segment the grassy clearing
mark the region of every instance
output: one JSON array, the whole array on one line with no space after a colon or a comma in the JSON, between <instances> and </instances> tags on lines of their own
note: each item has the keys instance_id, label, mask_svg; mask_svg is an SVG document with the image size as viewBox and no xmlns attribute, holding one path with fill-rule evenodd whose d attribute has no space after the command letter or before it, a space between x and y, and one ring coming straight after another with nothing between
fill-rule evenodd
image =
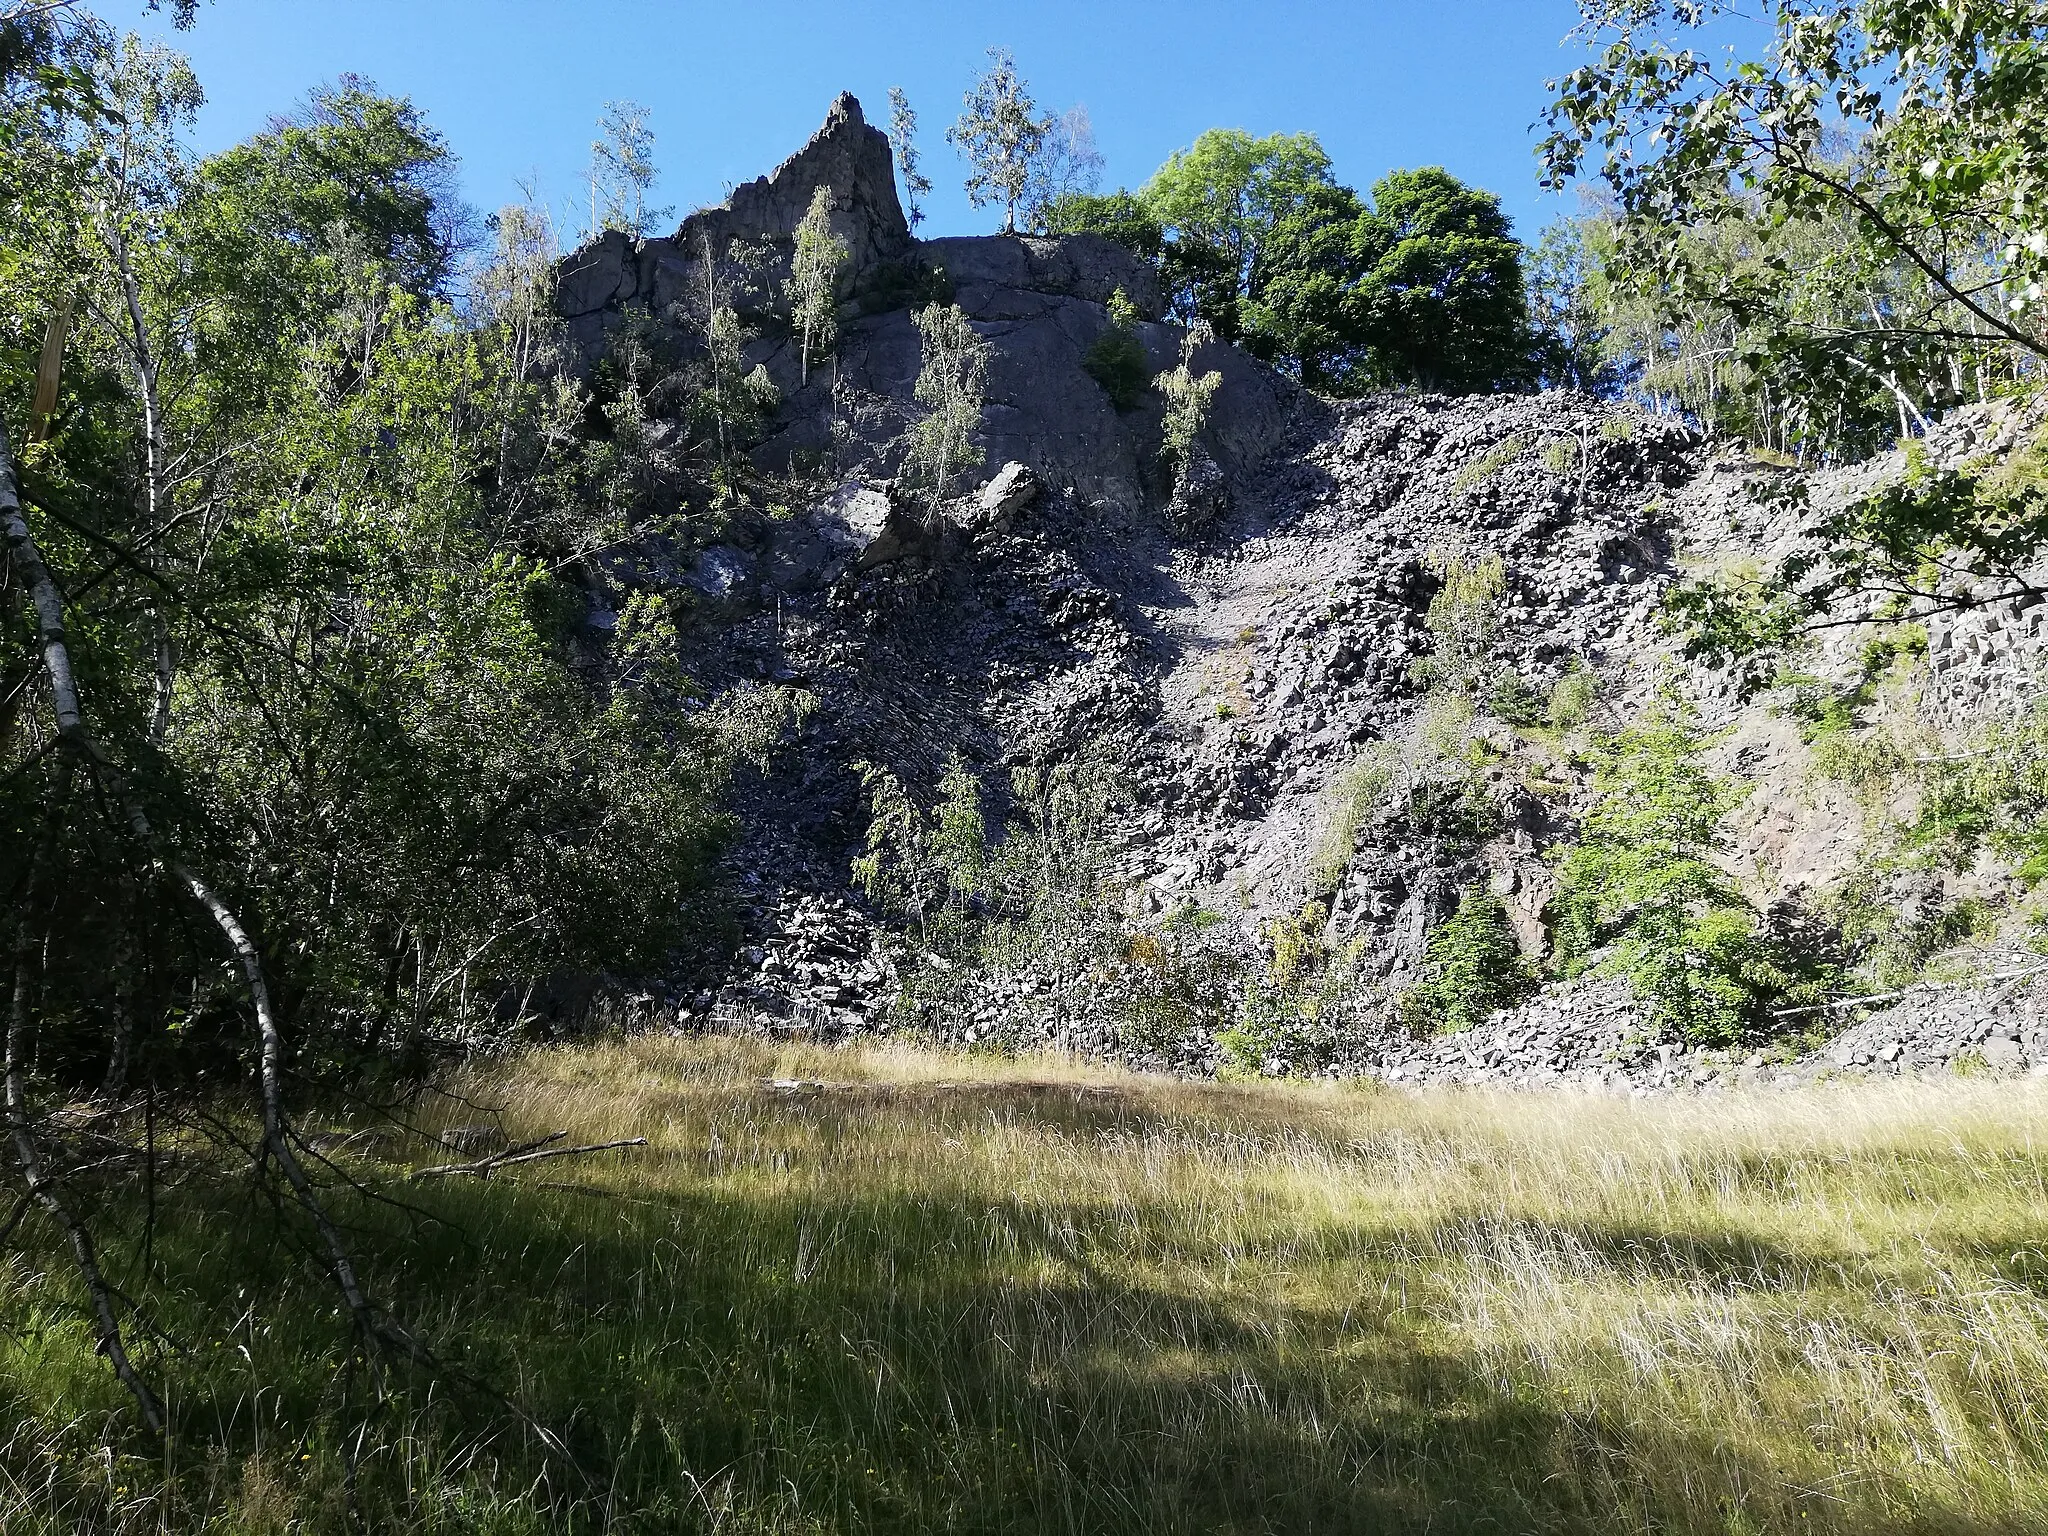
<instances>
[{"instance_id":1,"label":"grassy clearing","mask_svg":"<svg viewBox=\"0 0 2048 1536\"><path fill-rule=\"evenodd\" d=\"M382 1293L532 1423L476 1385L359 1365L324 1286L220 1168L190 1166L158 1212L155 1279L129 1281L171 1341L150 1353L179 1425L168 1452L105 1432L125 1421L46 1235L0 1270L0 1461L0 1528L14 1532L157 1529L434 1531L1289 1531L2030 1532L2048 1528L2048 1091L2036 1084L1905 1084L1661 1103L1446 1093L1421 1098L1320 1086L1169 1084L1071 1064L651 1040L529 1055L467 1084L515 1133L567 1129L579 1141L647 1135L646 1151L536 1165L491 1180L405 1185L417 1214L363 1205L352 1213ZM824 1091L772 1093L764 1077L829 1078ZM362 1172L428 1153L386 1145ZM569 1455L549 1454L533 1425L558 1433Z\"/></svg>"}]
</instances>

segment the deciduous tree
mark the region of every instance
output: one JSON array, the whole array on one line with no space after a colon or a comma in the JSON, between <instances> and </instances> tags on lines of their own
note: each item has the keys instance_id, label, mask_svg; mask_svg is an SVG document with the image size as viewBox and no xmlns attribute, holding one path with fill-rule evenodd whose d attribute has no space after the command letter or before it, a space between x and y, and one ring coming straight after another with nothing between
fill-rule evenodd
<instances>
[{"instance_id":1,"label":"deciduous tree","mask_svg":"<svg viewBox=\"0 0 2048 1536\"><path fill-rule=\"evenodd\" d=\"M974 207L997 204L1004 209L1004 233L1016 233L1018 212L1025 206L1034 172L1056 120L1040 115L1008 49L989 49L990 66L965 97L964 109L945 135L972 167L965 188Z\"/></svg>"},{"instance_id":2,"label":"deciduous tree","mask_svg":"<svg viewBox=\"0 0 2048 1536\"><path fill-rule=\"evenodd\" d=\"M821 354L831 350L837 335L836 313L839 279L850 257L850 246L832 229L831 218L835 203L831 189L820 185L794 233L794 246L786 293L792 320L800 336L801 377L806 384L813 352Z\"/></svg>"},{"instance_id":3,"label":"deciduous tree","mask_svg":"<svg viewBox=\"0 0 2048 1536\"><path fill-rule=\"evenodd\" d=\"M925 217L922 201L932 190L932 182L921 173L921 153L916 144L917 117L902 87L892 86L889 91L891 114L890 138L894 151L896 166L902 182L907 220L913 232Z\"/></svg>"}]
</instances>

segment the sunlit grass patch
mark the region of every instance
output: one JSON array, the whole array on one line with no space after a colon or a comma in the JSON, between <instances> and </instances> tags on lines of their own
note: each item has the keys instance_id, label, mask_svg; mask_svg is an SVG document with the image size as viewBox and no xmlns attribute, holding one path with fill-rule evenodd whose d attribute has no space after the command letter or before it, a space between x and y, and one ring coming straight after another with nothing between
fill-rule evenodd
<instances>
[{"instance_id":1,"label":"sunlit grass patch","mask_svg":"<svg viewBox=\"0 0 2048 1536\"><path fill-rule=\"evenodd\" d=\"M2048 1286L2041 1154L2048 1095L2031 1083L1898 1084L1640 1103L1563 1095L1409 1094L1323 1084L1190 1085L1062 1060L649 1038L537 1053L477 1069L429 1108L443 1126L491 1119L514 1143L560 1129L578 1143L646 1136L647 1146L466 1178L406 1183L405 1169L451 1160L430 1142L360 1139L342 1162L408 1203L351 1211L378 1290L447 1356L439 1378L360 1361L322 1278L248 1206L233 1169L196 1171L165 1195L156 1237L161 1273L136 1292L176 1345L149 1352L180 1422L170 1458L119 1433L111 1462L98 1447L122 1405L85 1341L54 1246L34 1248L0 1277L0 1368L23 1425L0 1453L0 1526L15 1529L299 1529L861 1531L2015 1531L2048 1528Z\"/></svg>"}]
</instances>

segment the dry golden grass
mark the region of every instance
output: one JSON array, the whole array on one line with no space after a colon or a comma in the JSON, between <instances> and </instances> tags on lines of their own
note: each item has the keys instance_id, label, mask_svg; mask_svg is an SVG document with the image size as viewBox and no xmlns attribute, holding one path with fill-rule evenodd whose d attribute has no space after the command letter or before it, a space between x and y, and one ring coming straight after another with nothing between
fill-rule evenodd
<instances>
[{"instance_id":1,"label":"dry golden grass","mask_svg":"<svg viewBox=\"0 0 2048 1536\"><path fill-rule=\"evenodd\" d=\"M257 1470L122 1502L70 1473L37 1493L31 1473L85 1406L17 1377L25 1429L6 1455L5 1529L241 1525L245 1486L313 1530L344 1526L343 1443L366 1444L353 1495L385 1530L1312 1531L2026 1532L2048 1530L2048 1205L2043 1183L2048 1088L2036 1083L1899 1083L1657 1101L1164 1082L1073 1062L651 1039L531 1054L472 1073L462 1096L497 1105L513 1137L563 1129L579 1142L647 1136L646 1150L531 1165L490 1180L407 1186L446 1226L382 1229L377 1284L446 1348L568 1442L566 1462L484 1396L393 1377L380 1407L334 1386L347 1341L317 1285L208 1195L168 1218L187 1238L160 1290L193 1335L215 1326L198 1280L231 1262L247 1273L246 1361L160 1362L184 1407L189 1456ZM112 1405L75 1333L46 1321L36 1346L0 1344L7 1370L56 1359L64 1392ZM62 1287L27 1268L0 1280L10 1319ZM387 1147L383 1175L430 1152Z\"/></svg>"}]
</instances>

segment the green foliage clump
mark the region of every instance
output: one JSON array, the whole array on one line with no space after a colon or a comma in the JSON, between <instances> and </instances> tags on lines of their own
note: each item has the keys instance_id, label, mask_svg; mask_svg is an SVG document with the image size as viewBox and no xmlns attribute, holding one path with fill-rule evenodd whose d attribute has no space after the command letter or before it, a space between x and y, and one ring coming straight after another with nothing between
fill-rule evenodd
<instances>
[{"instance_id":1,"label":"green foliage clump","mask_svg":"<svg viewBox=\"0 0 2048 1536\"><path fill-rule=\"evenodd\" d=\"M1039 232L1050 235L1097 234L1116 242L1149 263L1160 263L1168 247L1160 220L1142 197L1122 189L1110 194L1071 192L1049 201L1038 210Z\"/></svg>"},{"instance_id":2,"label":"green foliage clump","mask_svg":"<svg viewBox=\"0 0 2048 1536\"><path fill-rule=\"evenodd\" d=\"M800 337L801 378L807 383L813 352L829 353L837 338L836 309L840 276L851 256L847 241L833 230L830 220L836 203L830 187L820 186L795 231L791 271L785 287L794 325Z\"/></svg>"},{"instance_id":3,"label":"green foliage clump","mask_svg":"<svg viewBox=\"0 0 2048 1536\"><path fill-rule=\"evenodd\" d=\"M905 479L926 490L934 507L943 501L954 474L982 464L985 453L972 439L981 421L990 348L957 305L932 304L914 314L921 341L921 369L914 388L915 398L926 407L926 415L916 423L906 438Z\"/></svg>"},{"instance_id":4,"label":"green foliage clump","mask_svg":"<svg viewBox=\"0 0 2048 1536\"><path fill-rule=\"evenodd\" d=\"M1328 155L1313 134L1274 134L1258 139L1241 130L1213 129L1201 133L1193 145L1170 156L1138 194L1169 240L1161 264L1170 294L1170 313L1185 323L1205 320L1226 343L1238 340L1244 332L1243 314L1277 228L1310 201L1334 191Z\"/></svg>"},{"instance_id":5,"label":"green foliage clump","mask_svg":"<svg viewBox=\"0 0 2048 1536\"><path fill-rule=\"evenodd\" d=\"M1235 946L1220 941L1221 916L1192 902L1182 902L1157 924L1126 936L1119 962L1104 972L1115 979L1119 1041L1128 1048L1174 1051L1208 1030L1235 1005L1240 987L1240 956Z\"/></svg>"},{"instance_id":6,"label":"green foliage clump","mask_svg":"<svg viewBox=\"0 0 2048 1536\"><path fill-rule=\"evenodd\" d=\"M1553 686L1547 702L1547 717L1550 727L1560 733L1578 729L1589 719L1598 694L1598 678L1581 658L1574 656L1566 671Z\"/></svg>"},{"instance_id":7,"label":"green foliage clump","mask_svg":"<svg viewBox=\"0 0 2048 1536\"><path fill-rule=\"evenodd\" d=\"M1769 1006L1785 997L1802 999L1825 987L1826 977L1799 975L1800 964L1763 930L1756 911L1715 858L1726 849L1725 818L1745 797L1746 789L1712 775L1698 759L1706 743L1688 708L1665 700L1631 726L1596 743L1591 801L1575 841L1558 852L1559 891L1551 906L1557 959L1567 975L1591 967L1599 974L1623 975L1650 1006L1658 1025L1699 1041L1726 1043L1767 1024Z\"/></svg>"},{"instance_id":8,"label":"green foliage clump","mask_svg":"<svg viewBox=\"0 0 2048 1536\"><path fill-rule=\"evenodd\" d=\"M1483 708L1488 715L1506 725L1522 728L1539 726L1545 718L1545 701L1519 672L1507 667L1500 667L1482 699Z\"/></svg>"},{"instance_id":9,"label":"green foliage clump","mask_svg":"<svg viewBox=\"0 0 2048 1536\"><path fill-rule=\"evenodd\" d=\"M1397 766L1383 750L1365 751L1339 774L1329 793L1329 806L1311 865L1311 887L1319 897L1327 898L1335 893L1357 849L1359 835L1384 807L1394 783Z\"/></svg>"},{"instance_id":10,"label":"green foliage clump","mask_svg":"<svg viewBox=\"0 0 2048 1536\"><path fill-rule=\"evenodd\" d=\"M1332 947L1322 935L1328 912L1319 902L1309 902L1296 914L1268 920L1262 934L1269 953L1262 967L1245 979L1236 1022L1218 1033L1222 1076L1254 1077L1279 1075L1308 1069L1340 1022L1344 1007L1357 991L1357 943L1341 949Z\"/></svg>"},{"instance_id":11,"label":"green foliage clump","mask_svg":"<svg viewBox=\"0 0 2048 1536\"><path fill-rule=\"evenodd\" d=\"M1081 367L1102 387L1118 411L1128 411L1138 404L1149 380L1149 364L1144 347L1135 330L1141 316L1120 286L1112 295L1108 307L1109 325L1085 353Z\"/></svg>"},{"instance_id":12,"label":"green foliage clump","mask_svg":"<svg viewBox=\"0 0 2048 1536\"><path fill-rule=\"evenodd\" d=\"M1343 188L1320 189L1289 211L1272 232L1257 283L1244 305L1246 344L1258 353L1293 363L1307 383L1342 394L1402 385L1455 394L1526 386L1536 379L1538 345L1529 322L1521 248L1495 195L1467 186L1439 166L1394 172L1374 185L1369 204Z\"/></svg>"},{"instance_id":13,"label":"green foliage clump","mask_svg":"<svg viewBox=\"0 0 2048 1536\"><path fill-rule=\"evenodd\" d=\"M1717 431L1808 459L1859 457L1916 434L1953 405L2039 382L2048 347L2041 324L2048 251L2036 210L2048 181L2048 120L2039 109L2044 53L2039 7L1970 0L1938 5L1809 0L1772 8L1741 50L1719 59L1699 31L1724 25L1722 8L1678 0L1586 7L1586 62L1555 80L1542 153L1547 185L1596 176L1611 213L1598 219L1609 324L1651 392Z\"/></svg>"},{"instance_id":14,"label":"green foliage clump","mask_svg":"<svg viewBox=\"0 0 2048 1536\"><path fill-rule=\"evenodd\" d=\"M1883 848L1825 897L1824 909L1865 984L1883 992L1914 984L1924 977L1931 961L1958 946L1988 935L1996 926L1997 912L1982 897L1947 897L1925 873Z\"/></svg>"},{"instance_id":15,"label":"green foliage clump","mask_svg":"<svg viewBox=\"0 0 2048 1536\"><path fill-rule=\"evenodd\" d=\"M1214 397L1222 382L1221 372L1196 373L1193 363L1202 345L1210 339L1205 327L1198 324L1187 331L1177 367L1155 377L1154 385L1168 401L1162 428L1161 460L1176 480L1185 474L1197 440L1208 419Z\"/></svg>"},{"instance_id":16,"label":"green foliage clump","mask_svg":"<svg viewBox=\"0 0 2048 1536\"><path fill-rule=\"evenodd\" d=\"M914 930L913 971L907 978L901 1005L912 1016L972 995L978 975L1079 974L1115 957L1125 938L1111 872L1110 816L1123 788L1110 765L1090 756L1047 768L1017 768L1010 777L1011 813L997 838L986 823L981 782L956 752L948 761L933 809L923 813L893 772L872 764L858 764L871 809L864 851L853 864L855 878L882 912Z\"/></svg>"},{"instance_id":17,"label":"green foliage clump","mask_svg":"<svg viewBox=\"0 0 2048 1536\"><path fill-rule=\"evenodd\" d=\"M1527 996L1536 986L1535 970L1525 961L1501 900L1484 883L1465 887L1456 912L1437 927L1427 943L1424 958L1426 979L1403 996L1401 1011L1412 1027L1431 1031L1467 1029Z\"/></svg>"},{"instance_id":18,"label":"green foliage clump","mask_svg":"<svg viewBox=\"0 0 2048 1536\"><path fill-rule=\"evenodd\" d=\"M1867 640L1860 650L1856 679L1846 690L1831 689L1801 675L1781 675L1780 680L1792 689L1785 711L1800 724L1803 738L1823 753L1859 725L1861 712L1874 702L1885 683L1902 681L1927 654L1928 636L1923 624L1897 625Z\"/></svg>"},{"instance_id":19,"label":"green foliage clump","mask_svg":"<svg viewBox=\"0 0 2048 1536\"><path fill-rule=\"evenodd\" d=\"M1413 665L1414 676L1429 687L1470 699L1481 694L1494 673L1493 648L1500 632L1501 602L1506 590L1505 565L1499 556L1485 556L1471 562L1452 552L1432 551L1426 564L1440 584L1424 616L1431 643L1430 651Z\"/></svg>"}]
</instances>

